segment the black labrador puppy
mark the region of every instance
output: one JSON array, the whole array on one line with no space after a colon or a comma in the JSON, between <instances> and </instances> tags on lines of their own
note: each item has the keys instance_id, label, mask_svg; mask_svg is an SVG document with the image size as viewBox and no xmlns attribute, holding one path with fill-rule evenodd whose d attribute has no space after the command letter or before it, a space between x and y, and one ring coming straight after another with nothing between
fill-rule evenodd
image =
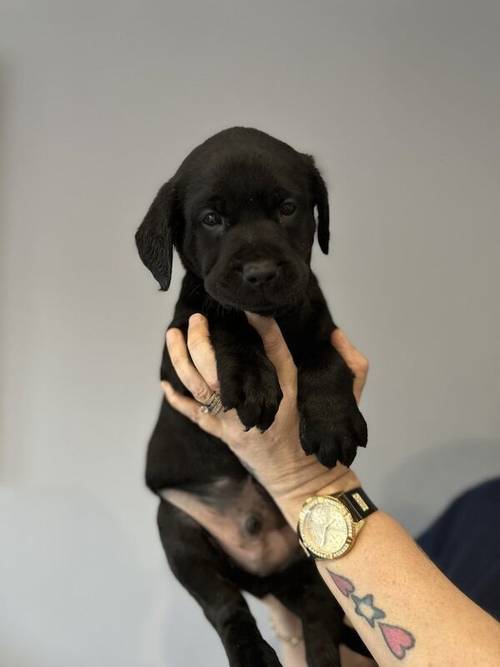
<instances>
[{"instance_id":1,"label":"black labrador puppy","mask_svg":"<svg viewBox=\"0 0 500 667\"><path fill-rule=\"evenodd\" d=\"M265 430L272 424L282 396L274 368L265 355L260 338L246 320L243 310L276 317L298 368L301 441L305 451L331 468L339 461L350 466L358 446L366 446L367 428L353 396L353 375L329 341L334 324L309 262L316 230L321 251L329 252L329 209L327 188L311 157L257 129L236 126L213 135L187 156L173 177L160 188L135 236L140 257L164 290L169 289L174 246L186 270L171 326L186 330L190 315L199 311L207 317L216 354L221 398L225 409L236 409L244 427ZM275 652L262 638L241 591L260 597L271 593L302 619L308 664L312 667L338 666L342 611L321 580L313 563L307 559L271 498L227 448L163 402L148 448L146 476L147 486L160 497L158 521L161 540L173 573L198 602L222 639L231 667L279 666ZM218 530L206 531L187 509L194 499L202 512L216 514ZM185 393L164 347L160 377Z\"/></svg>"}]
</instances>

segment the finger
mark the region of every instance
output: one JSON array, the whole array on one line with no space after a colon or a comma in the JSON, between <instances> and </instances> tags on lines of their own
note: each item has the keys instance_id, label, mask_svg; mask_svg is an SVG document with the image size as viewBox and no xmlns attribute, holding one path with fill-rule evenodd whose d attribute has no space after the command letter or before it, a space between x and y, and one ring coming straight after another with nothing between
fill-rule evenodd
<instances>
[{"instance_id":1,"label":"finger","mask_svg":"<svg viewBox=\"0 0 500 667\"><path fill-rule=\"evenodd\" d=\"M213 391L208 385L193 364L190 358L183 333L178 329L172 328L167 331L166 338L166 342L169 354L174 368L181 382L198 402L206 404L210 401Z\"/></svg>"},{"instance_id":2,"label":"finger","mask_svg":"<svg viewBox=\"0 0 500 667\"><path fill-rule=\"evenodd\" d=\"M359 402L366 381L369 368L369 364L368 360L350 341L342 330L337 328L331 333L331 341L333 345L337 350L353 373L354 374L353 391L357 401Z\"/></svg>"},{"instance_id":3,"label":"finger","mask_svg":"<svg viewBox=\"0 0 500 667\"><path fill-rule=\"evenodd\" d=\"M277 323L274 319L246 312L247 318L250 324L254 327L261 337L266 355L274 366L276 370L280 384L282 388L296 388L297 370L290 352Z\"/></svg>"},{"instance_id":4,"label":"finger","mask_svg":"<svg viewBox=\"0 0 500 667\"><path fill-rule=\"evenodd\" d=\"M343 330L336 328L331 335L331 341L334 346L341 355L353 372L360 375L367 375L369 366L368 360L351 342L347 337Z\"/></svg>"},{"instance_id":5,"label":"finger","mask_svg":"<svg viewBox=\"0 0 500 667\"><path fill-rule=\"evenodd\" d=\"M222 434L222 425L220 420L209 413L205 413L201 411L201 405L193 399L176 392L168 382L162 382L161 384L167 401L174 409L198 425L204 431L216 437L220 438Z\"/></svg>"},{"instance_id":6,"label":"finger","mask_svg":"<svg viewBox=\"0 0 500 667\"><path fill-rule=\"evenodd\" d=\"M366 376L362 377L358 376L355 376L353 382L353 392L356 402L359 404L361 400L363 390L366 383Z\"/></svg>"},{"instance_id":7,"label":"finger","mask_svg":"<svg viewBox=\"0 0 500 667\"><path fill-rule=\"evenodd\" d=\"M190 317L189 322L187 342L187 346L193 362L198 371L210 388L214 391L219 391L215 352L210 339L208 321L203 315L196 313Z\"/></svg>"}]
</instances>

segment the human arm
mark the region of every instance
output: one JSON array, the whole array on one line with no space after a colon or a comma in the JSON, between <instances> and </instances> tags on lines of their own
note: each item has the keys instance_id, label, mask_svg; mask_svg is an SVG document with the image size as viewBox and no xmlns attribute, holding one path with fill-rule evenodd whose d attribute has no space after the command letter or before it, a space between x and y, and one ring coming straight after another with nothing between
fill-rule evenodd
<instances>
[{"instance_id":1,"label":"human arm","mask_svg":"<svg viewBox=\"0 0 500 667\"><path fill-rule=\"evenodd\" d=\"M427 558L407 533L392 517L380 510L369 517L352 550L336 561L317 561L318 571L381 667L394 664L395 659L403 660L410 665L497 665L500 652L499 624L457 589ZM264 434L254 429L244 433L235 413L230 411L218 417L200 412L199 404L166 388L166 396L170 404L198 424L201 428L225 441L253 472L272 495L290 524L295 529L299 512L305 499L311 495L345 491L359 486L359 480L351 470L337 465L332 471L324 467L313 457L305 455L300 445L298 428L296 368L275 321L249 315L249 320L261 335L267 355L277 370L283 397L276 419ZM204 378L211 377L208 390L216 389L215 360L205 319L198 316L191 319L187 346L182 347L181 336L174 331L167 340L175 368L177 360L183 359L180 379L194 395L199 395L199 386L206 385ZM183 357L188 349L193 363Z\"/></svg>"},{"instance_id":2,"label":"human arm","mask_svg":"<svg viewBox=\"0 0 500 667\"><path fill-rule=\"evenodd\" d=\"M301 619L289 610L271 594L262 599L268 610L271 626L281 645L280 657L284 667L307 667L307 663L303 638L303 631ZM367 379L369 366L367 358L355 347L340 328L335 328L331 334L331 343L347 365L353 376L353 393L355 400L359 403ZM343 667L370 667L375 664L372 659L355 652L345 645L340 645L340 651L341 663ZM351 625L347 617L344 622Z\"/></svg>"}]
</instances>

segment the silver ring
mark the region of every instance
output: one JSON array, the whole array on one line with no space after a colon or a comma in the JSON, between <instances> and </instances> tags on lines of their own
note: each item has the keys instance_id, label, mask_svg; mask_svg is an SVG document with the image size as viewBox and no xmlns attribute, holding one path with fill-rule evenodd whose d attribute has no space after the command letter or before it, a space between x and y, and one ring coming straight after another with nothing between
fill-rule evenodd
<instances>
[{"instance_id":1,"label":"silver ring","mask_svg":"<svg viewBox=\"0 0 500 667\"><path fill-rule=\"evenodd\" d=\"M220 395L216 392L213 392L207 404L201 406L200 410L204 413L209 413L216 416L224 410Z\"/></svg>"}]
</instances>

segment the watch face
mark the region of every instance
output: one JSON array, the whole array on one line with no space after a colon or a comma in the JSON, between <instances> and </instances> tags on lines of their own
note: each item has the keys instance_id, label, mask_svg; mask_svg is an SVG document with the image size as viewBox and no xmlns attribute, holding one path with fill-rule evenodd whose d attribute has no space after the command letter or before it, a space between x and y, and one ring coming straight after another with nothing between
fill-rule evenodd
<instances>
[{"instance_id":1,"label":"watch face","mask_svg":"<svg viewBox=\"0 0 500 667\"><path fill-rule=\"evenodd\" d=\"M311 499L305 504L299 519L299 525L301 538L307 549L320 558L337 558L349 549L353 540L353 527L352 518L346 507L336 498L324 496L319 496Z\"/></svg>"}]
</instances>

